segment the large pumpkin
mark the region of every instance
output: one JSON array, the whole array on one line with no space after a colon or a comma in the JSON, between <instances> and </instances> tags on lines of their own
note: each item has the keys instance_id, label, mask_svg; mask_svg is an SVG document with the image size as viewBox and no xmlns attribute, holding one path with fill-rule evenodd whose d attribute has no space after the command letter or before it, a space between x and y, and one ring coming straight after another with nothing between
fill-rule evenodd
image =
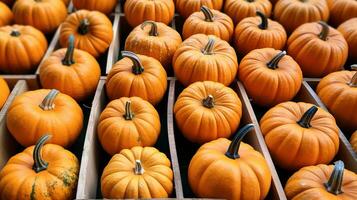
<instances>
[{"instance_id":1,"label":"large pumpkin","mask_svg":"<svg viewBox=\"0 0 357 200\"><path fill-rule=\"evenodd\" d=\"M10 93L10 90L5 80L1 77L0 78L0 111L1 109L5 103Z\"/></svg>"},{"instance_id":2,"label":"large pumpkin","mask_svg":"<svg viewBox=\"0 0 357 200\"><path fill-rule=\"evenodd\" d=\"M318 200L326 200L330 199L341 200L350 200L357 199L357 176L354 172L344 169L344 163L341 161L336 161L334 166L321 164L322 165L304 167L290 177L285 187L285 192L288 198L288 199L299 200L305 200L309 199Z\"/></svg>"},{"instance_id":3,"label":"large pumpkin","mask_svg":"<svg viewBox=\"0 0 357 200\"><path fill-rule=\"evenodd\" d=\"M72 1L74 6L77 10L81 9L92 10L98 11L108 15L109 14L113 11L118 1L119 0L104 0L106 1L100 0L74 0Z\"/></svg>"},{"instance_id":4,"label":"large pumpkin","mask_svg":"<svg viewBox=\"0 0 357 200\"><path fill-rule=\"evenodd\" d=\"M47 41L45 37L41 32L34 28L30 26L12 25L14 26L8 26L0 27L0 71L7 73L19 74L24 73L29 73L35 70L40 62L47 49Z\"/></svg>"},{"instance_id":5,"label":"large pumpkin","mask_svg":"<svg viewBox=\"0 0 357 200\"><path fill-rule=\"evenodd\" d=\"M340 25L342 23L352 18L357 17L357 1L355 0L332 0L334 1L330 11L331 14L330 19L330 23L336 27Z\"/></svg>"},{"instance_id":6,"label":"large pumpkin","mask_svg":"<svg viewBox=\"0 0 357 200\"><path fill-rule=\"evenodd\" d=\"M185 18L188 18L192 13L200 11L200 9L202 6L206 6L211 9L217 10L221 10L221 9L223 5L223 0L176 0L176 8L179 14Z\"/></svg>"},{"instance_id":7,"label":"large pumpkin","mask_svg":"<svg viewBox=\"0 0 357 200\"><path fill-rule=\"evenodd\" d=\"M206 81L204 82L197 82L192 84L182 91L177 100L174 106L174 111L176 122L182 133L189 141L202 144L222 137L229 138L234 131L238 128L242 114L242 107L241 102L238 96L231 88L227 87L222 84L210 81Z\"/></svg>"},{"instance_id":8,"label":"large pumpkin","mask_svg":"<svg viewBox=\"0 0 357 200\"><path fill-rule=\"evenodd\" d=\"M186 86L197 81L214 81L219 82L227 86L232 83L236 75L238 68L238 60L234 49L229 44L229 43L212 35L196 34L185 40L176 51L173 58L173 66L176 77L182 84Z\"/></svg>"},{"instance_id":9,"label":"large pumpkin","mask_svg":"<svg viewBox=\"0 0 357 200\"><path fill-rule=\"evenodd\" d=\"M64 49L60 49L54 52L44 61L40 67L39 75L41 84L43 88L50 89L56 89L63 93L68 95L78 101L82 101L93 95L95 91L100 78L101 71L100 67L95 58L88 53L84 51L74 48L74 39L73 34L69 39L69 44L68 48Z\"/></svg>"},{"instance_id":10,"label":"large pumpkin","mask_svg":"<svg viewBox=\"0 0 357 200\"><path fill-rule=\"evenodd\" d=\"M112 24L108 17L103 14L99 12L95 11L80 10L69 15L66 20L62 23L61 27L60 36L59 40L62 47L67 47L69 38L72 35L74 35L76 39L75 44L75 48L83 50L89 53L95 57L98 57L106 51L111 43L113 36L113 31Z\"/></svg>"},{"instance_id":11,"label":"large pumpkin","mask_svg":"<svg viewBox=\"0 0 357 200\"><path fill-rule=\"evenodd\" d=\"M346 21L343 23L338 27L338 31L343 35L346 40L348 44L348 48L349 58L351 61L356 61L357 63L357 17L351 19Z\"/></svg>"},{"instance_id":12,"label":"large pumpkin","mask_svg":"<svg viewBox=\"0 0 357 200\"><path fill-rule=\"evenodd\" d=\"M339 130L332 115L320 108L308 103L298 102L300 103L290 102L286 102L277 105L268 111L263 117L260 122L260 126L270 153L278 166L288 170L295 170L305 166L321 164L328 164L334 157L338 151L339 147Z\"/></svg>"},{"instance_id":13,"label":"large pumpkin","mask_svg":"<svg viewBox=\"0 0 357 200\"><path fill-rule=\"evenodd\" d=\"M117 62L113 67L107 77L106 82L106 91L108 96L110 100L116 99L122 97L127 97L136 96L140 97L154 105L158 104L161 100L166 92L167 86L167 75L164 69L160 63L155 59L147 56L141 55L137 55L132 52L122 51L122 55L124 58Z\"/></svg>"},{"instance_id":14,"label":"large pumpkin","mask_svg":"<svg viewBox=\"0 0 357 200\"><path fill-rule=\"evenodd\" d=\"M7 5L1 2L0 3L0 27L3 26L8 25L12 23L14 17L12 12L7 6Z\"/></svg>"},{"instance_id":15,"label":"large pumpkin","mask_svg":"<svg viewBox=\"0 0 357 200\"><path fill-rule=\"evenodd\" d=\"M168 71L171 66L172 58L179 45L183 42L180 35L177 31L166 25L160 22L146 21L141 26L137 26L128 36L125 43L125 50L134 52L135 53L152 57L158 60L164 67Z\"/></svg>"},{"instance_id":16,"label":"large pumpkin","mask_svg":"<svg viewBox=\"0 0 357 200\"><path fill-rule=\"evenodd\" d=\"M139 146L128 149L124 149L119 154L115 154L104 169L101 179L101 191L104 198L115 199L139 199L162 198L168 198L173 190L173 173L170 161L165 154L160 152L155 147L137 147Z\"/></svg>"},{"instance_id":17,"label":"large pumpkin","mask_svg":"<svg viewBox=\"0 0 357 200\"><path fill-rule=\"evenodd\" d=\"M44 33L47 34L54 32L57 28L65 19L67 15L67 10L64 3L59 0L43 0L39 1L33 0L17 0L13 7L13 11L16 25L17 24L29 25L38 29Z\"/></svg>"},{"instance_id":18,"label":"large pumpkin","mask_svg":"<svg viewBox=\"0 0 357 200\"><path fill-rule=\"evenodd\" d=\"M322 77L332 72L342 69L348 57L348 45L342 34L335 29L329 26L324 22L314 22L305 24L296 29L289 38L287 43L288 49L288 54L294 58L300 66L305 77Z\"/></svg>"},{"instance_id":19,"label":"large pumpkin","mask_svg":"<svg viewBox=\"0 0 357 200\"><path fill-rule=\"evenodd\" d=\"M357 153L357 129L352 135L350 139L350 143L354 151Z\"/></svg>"},{"instance_id":20,"label":"large pumpkin","mask_svg":"<svg viewBox=\"0 0 357 200\"><path fill-rule=\"evenodd\" d=\"M257 49L252 51L242 59L239 70L239 79L243 84L248 94L253 100L257 104L261 106L271 106L293 99L300 89L303 77L302 72L298 64L294 60L294 59L287 55L285 51L276 50L271 48L265 48L263 49Z\"/></svg>"},{"instance_id":21,"label":"large pumpkin","mask_svg":"<svg viewBox=\"0 0 357 200\"><path fill-rule=\"evenodd\" d=\"M268 166L264 158L260 153L256 151L248 144L241 142L243 138L255 125L249 124L242 128L234 137L232 141L225 138L222 138L212 141L201 146L191 160L188 171L188 179L192 190L198 197L211 198L216 198L232 200L260 200L265 198L269 191L271 183L271 174Z\"/></svg>"},{"instance_id":22,"label":"large pumpkin","mask_svg":"<svg viewBox=\"0 0 357 200\"><path fill-rule=\"evenodd\" d=\"M23 146L27 147L35 144L40 137L47 133L51 133L52 136L51 143L67 147L74 143L76 139L79 135L83 125L83 114L79 105L70 97L55 90L39 89L41 90L29 91L24 93L16 97L9 109L6 116L6 122L8 130L17 141Z\"/></svg>"}]
</instances>

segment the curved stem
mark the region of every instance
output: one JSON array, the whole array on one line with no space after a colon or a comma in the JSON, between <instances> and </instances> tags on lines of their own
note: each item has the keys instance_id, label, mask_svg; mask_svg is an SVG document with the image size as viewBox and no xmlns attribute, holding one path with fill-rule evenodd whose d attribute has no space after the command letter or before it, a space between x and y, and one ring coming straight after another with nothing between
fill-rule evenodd
<instances>
[{"instance_id":1,"label":"curved stem","mask_svg":"<svg viewBox=\"0 0 357 200\"><path fill-rule=\"evenodd\" d=\"M213 108L214 106L214 97L212 95L208 95L205 99L204 98L202 102L203 106L205 106L207 108Z\"/></svg>"},{"instance_id":2,"label":"curved stem","mask_svg":"<svg viewBox=\"0 0 357 200\"><path fill-rule=\"evenodd\" d=\"M146 21L142 23L141 27L142 31L146 25L150 24L151 26L151 28L149 34L151 36L156 36L160 35L158 33L158 28L156 22L152 21L148 20L150 21Z\"/></svg>"},{"instance_id":3,"label":"curved stem","mask_svg":"<svg viewBox=\"0 0 357 200\"><path fill-rule=\"evenodd\" d=\"M135 166L134 171L135 175L142 175L143 174L145 170L143 168L140 160L135 160Z\"/></svg>"},{"instance_id":4,"label":"curved stem","mask_svg":"<svg viewBox=\"0 0 357 200\"><path fill-rule=\"evenodd\" d=\"M313 106L305 112L301 118L297 123L301 126L305 128L310 128L311 126L310 122L311 122L312 119L318 110L319 109L315 106Z\"/></svg>"},{"instance_id":5,"label":"curved stem","mask_svg":"<svg viewBox=\"0 0 357 200\"><path fill-rule=\"evenodd\" d=\"M125 120L132 120L134 116L134 115L131 109L131 102L132 101L128 100L125 105L125 112L124 116Z\"/></svg>"},{"instance_id":6,"label":"curved stem","mask_svg":"<svg viewBox=\"0 0 357 200\"><path fill-rule=\"evenodd\" d=\"M355 72L355 73L351 80L349 84L351 87L357 87L357 72ZM353 64L355 65L351 65L351 69L353 70L357 70L357 64Z\"/></svg>"},{"instance_id":7,"label":"curved stem","mask_svg":"<svg viewBox=\"0 0 357 200\"><path fill-rule=\"evenodd\" d=\"M271 61L267 63L268 68L273 69L274 69L278 68L278 64L282 58L286 55L286 51L282 51L274 57Z\"/></svg>"},{"instance_id":8,"label":"curved stem","mask_svg":"<svg viewBox=\"0 0 357 200\"><path fill-rule=\"evenodd\" d=\"M323 21L319 21L319 23L322 27L322 29L319 35L318 36L320 39L326 41L327 39L327 37L329 33L329 27L327 23Z\"/></svg>"},{"instance_id":9,"label":"curved stem","mask_svg":"<svg viewBox=\"0 0 357 200\"><path fill-rule=\"evenodd\" d=\"M48 163L42 159L41 152L43 145L49 140L51 136L49 135L44 135L38 140L34 148L33 154L33 158L34 162L33 169L36 173L38 173L42 171L47 169L48 165Z\"/></svg>"},{"instance_id":10,"label":"curved stem","mask_svg":"<svg viewBox=\"0 0 357 200\"><path fill-rule=\"evenodd\" d=\"M258 25L259 28L265 30L267 29L268 25L268 20L267 18L262 12L258 11L255 13L260 17L262 22L260 23L262 24Z\"/></svg>"},{"instance_id":11,"label":"curved stem","mask_svg":"<svg viewBox=\"0 0 357 200\"><path fill-rule=\"evenodd\" d=\"M43 100L41 104L39 106L42 110L46 111L53 110L55 107L54 101L56 97L59 93L59 91L55 89L52 89Z\"/></svg>"},{"instance_id":12,"label":"curved stem","mask_svg":"<svg viewBox=\"0 0 357 200\"><path fill-rule=\"evenodd\" d=\"M68 66L70 66L75 63L73 56L74 58L74 36L72 35L70 35L68 41L68 45L66 53L64 59L62 60L62 64Z\"/></svg>"},{"instance_id":13,"label":"curved stem","mask_svg":"<svg viewBox=\"0 0 357 200\"><path fill-rule=\"evenodd\" d=\"M328 192L329 192L336 195L343 193L342 188L341 190L343 180L344 166L344 165L343 161L339 161L341 160L337 161L336 160L334 168L327 183L324 183L325 186Z\"/></svg>"},{"instance_id":14,"label":"curved stem","mask_svg":"<svg viewBox=\"0 0 357 200\"><path fill-rule=\"evenodd\" d=\"M122 51L122 57L124 57L128 58L133 62L132 71L135 75L138 75L144 72L144 68L139 58L135 53L128 51Z\"/></svg>"},{"instance_id":15,"label":"curved stem","mask_svg":"<svg viewBox=\"0 0 357 200\"><path fill-rule=\"evenodd\" d=\"M85 18L81 20L77 31L82 35L84 35L88 33L89 31L90 22L89 21L87 18Z\"/></svg>"},{"instance_id":16,"label":"curved stem","mask_svg":"<svg viewBox=\"0 0 357 200\"><path fill-rule=\"evenodd\" d=\"M213 48L215 43L215 39L211 37L210 36L206 45L202 51L203 54L208 55L212 55L213 53Z\"/></svg>"},{"instance_id":17,"label":"curved stem","mask_svg":"<svg viewBox=\"0 0 357 200\"><path fill-rule=\"evenodd\" d=\"M254 128L254 125L252 124L248 124L246 125L238 131L238 132L234 137L226 153L224 154L228 157L232 159L236 159L240 157L238 153L240 145L240 144L242 140L248 132Z\"/></svg>"},{"instance_id":18,"label":"curved stem","mask_svg":"<svg viewBox=\"0 0 357 200\"><path fill-rule=\"evenodd\" d=\"M17 29L13 29L10 34L11 36L16 37L20 36L21 34Z\"/></svg>"},{"instance_id":19,"label":"curved stem","mask_svg":"<svg viewBox=\"0 0 357 200\"><path fill-rule=\"evenodd\" d=\"M205 21L209 22L213 22L213 20L214 16L212 12L208 7L203 5L200 9L203 13L205 17Z\"/></svg>"}]
</instances>

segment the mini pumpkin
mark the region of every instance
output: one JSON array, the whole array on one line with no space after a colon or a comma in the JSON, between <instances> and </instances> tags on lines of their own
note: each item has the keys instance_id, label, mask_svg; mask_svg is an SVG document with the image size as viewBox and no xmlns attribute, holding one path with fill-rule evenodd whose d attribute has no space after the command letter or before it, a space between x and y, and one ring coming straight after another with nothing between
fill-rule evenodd
<instances>
[{"instance_id":1,"label":"mini pumpkin","mask_svg":"<svg viewBox=\"0 0 357 200\"><path fill-rule=\"evenodd\" d=\"M288 54L292 56L299 64L305 77L322 77L332 72L342 69L347 59L348 53L348 45L342 34L335 29L329 26L324 22L318 22L308 23L301 26L295 30L289 38L287 43L288 49Z\"/></svg>"},{"instance_id":2,"label":"mini pumpkin","mask_svg":"<svg viewBox=\"0 0 357 200\"><path fill-rule=\"evenodd\" d=\"M346 40L348 44L348 48L349 58L351 61L356 61L357 63L357 17L348 20L343 23L338 27L338 31L343 35Z\"/></svg>"},{"instance_id":3,"label":"mini pumpkin","mask_svg":"<svg viewBox=\"0 0 357 200\"><path fill-rule=\"evenodd\" d=\"M41 32L34 28L30 26L12 25L14 26L8 26L0 27L0 71L7 73L18 74L28 73L32 72L36 69L47 49L47 41L45 37Z\"/></svg>"},{"instance_id":4,"label":"mini pumpkin","mask_svg":"<svg viewBox=\"0 0 357 200\"><path fill-rule=\"evenodd\" d=\"M182 17L187 18L193 13L196 12L200 11L200 9L202 6L206 6L211 9L217 10L221 10L221 9L223 5L223 0L176 0L176 8L178 12Z\"/></svg>"},{"instance_id":5,"label":"mini pumpkin","mask_svg":"<svg viewBox=\"0 0 357 200\"><path fill-rule=\"evenodd\" d=\"M119 61L114 65L109 74L106 81L106 89L108 97L112 100L122 97L127 97L136 96L140 97L154 105L158 104L161 100L166 92L167 86L167 75L165 71L160 62L153 58L146 56L142 55L138 55L132 52L122 51L122 55L124 58Z\"/></svg>"},{"instance_id":6,"label":"mini pumpkin","mask_svg":"<svg viewBox=\"0 0 357 200\"><path fill-rule=\"evenodd\" d=\"M110 45L113 38L113 31L112 24L108 17L101 13L96 11L79 10L75 12L68 16L66 20L62 23L61 28L59 42L62 47L67 47L69 38L72 35L74 35L76 39L75 44L75 48L86 51L95 57L98 57L106 51Z\"/></svg>"},{"instance_id":7,"label":"mini pumpkin","mask_svg":"<svg viewBox=\"0 0 357 200\"><path fill-rule=\"evenodd\" d=\"M357 153L357 129L352 135L350 139L350 143L354 151Z\"/></svg>"},{"instance_id":8,"label":"mini pumpkin","mask_svg":"<svg viewBox=\"0 0 357 200\"><path fill-rule=\"evenodd\" d=\"M10 93L10 90L6 81L1 77L0 78L0 111L1 109L5 103Z\"/></svg>"},{"instance_id":9,"label":"mini pumpkin","mask_svg":"<svg viewBox=\"0 0 357 200\"><path fill-rule=\"evenodd\" d=\"M27 147L35 144L38 139L46 133L52 133L51 143L67 147L74 143L76 139L79 135L83 125L83 114L81 108L71 97L61 93L55 89L51 90L41 89L40 90L30 91L24 93L16 97L9 109L6 116L6 122L8 130L16 140L19 143L23 146Z\"/></svg>"},{"instance_id":10,"label":"mini pumpkin","mask_svg":"<svg viewBox=\"0 0 357 200\"><path fill-rule=\"evenodd\" d=\"M330 10L331 15L330 18L330 23L336 27L338 26L349 19L357 17L357 1L353 0L333 0L333 4Z\"/></svg>"},{"instance_id":11,"label":"mini pumpkin","mask_svg":"<svg viewBox=\"0 0 357 200\"><path fill-rule=\"evenodd\" d=\"M212 198L216 198L232 200L238 199L243 200L257 200L264 199L267 195L269 191L271 183L271 174L268 166L264 158L260 153L256 151L248 144L241 142L244 137L254 126L253 124L248 124L241 129L234 137L232 141L225 138L222 138L212 141L201 146L191 160L188 171L188 178L192 191L199 197Z\"/></svg>"},{"instance_id":12,"label":"mini pumpkin","mask_svg":"<svg viewBox=\"0 0 357 200\"><path fill-rule=\"evenodd\" d=\"M98 11L108 15L109 14L113 11L118 1L119 0L104 0L106 1L100 0L72 0L74 7L78 10L82 9L94 11Z\"/></svg>"},{"instance_id":13,"label":"mini pumpkin","mask_svg":"<svg viewBox=\"0 0 357 200\"><path fill-rule=\"evenodd\" d=\"M222 84L210 81L203 82L197 82L192 84L182 91L177 100L174 106L174 112L177 125L183 134L189 141L201 144L223 137L228 138L238 128L242 114L242 105L240 100L236 93L231 88L227 87Z\"/></svg>"},{"instance_id":14,"label":"mini pumpkin","mask_svg":"<svg viewBox=\"0 0 357 200\"><path fill-rule=\"evenodd\" d=\"M7 6L7 5L1 2L0 3L0 27L3 26L8 25L12 23L14 17L12 12Z\"/></svg>"},{"instance_id":15,"label":"mini pumpkin","mask_svg":"<svg viewBox=\"0 0 357 200\"><path fill-rule=\"evenodd\" d=\"M125 50L134 52L135 53L152 57L158 60L164 67L168 72L171 66L172 57L179 46L182 42L181 36L177 31L166 25L160 22L146 21L141 25L135 28L128 36L125 43Z\"/></svg>"},{"instance_id":16,"label":"mini pumpkin","mask_svg":"<svg viewBox=\"0 0 357 200\"><path fill-rule=\"evenodd\" d=\"M284 102L270 109L263 117L260 122L260 126L270 153L278 166L284 169L291 170L296 170L305 166L329 163L335 156L339 148L339 130L332 115L320 108L308 103L298 102L300 103L290 102Z\"/></svg>"}]
</instances>

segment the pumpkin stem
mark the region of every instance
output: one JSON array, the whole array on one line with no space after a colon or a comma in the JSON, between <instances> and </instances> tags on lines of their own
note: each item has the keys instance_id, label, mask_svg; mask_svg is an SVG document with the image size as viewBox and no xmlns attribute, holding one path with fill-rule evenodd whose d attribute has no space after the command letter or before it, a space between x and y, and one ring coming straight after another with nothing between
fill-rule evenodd
<instances>
[{"instance_id":1,"label":"pumpkin stem","mask_svg":"<svg viewBox=\"0 0 357 200\"><path fill-rule=\"evenodd\" d=\"M84 35L88 33L89 31L90 22L89 21L87 18L85 18L81 20L77 31L82 35Z\"/></svg>"},{"instance_id":2,"label":"pumpkin stem","mask_svg":"<svg viewBox=\"0 0 357 200\"><path fill-rule=\"evenodd\" d=\"M55 107L54 101L56 97L59 93L59 91L55 89L52 89L43 100L41 104L38 106L45 111L53 110Z\"/></svg>"},{"instance_id":3,"label":"pumpkin stem","mask_svg":"<svg viewBox=\"0 0 357 200\"><path fill-rule=\"evenodd\" d=\"M138 75L144 72L144 68L141 62L139 57L134 53L129 51L122 51L122 57L126 57L128 58L133 62L132 71L135 75Z\"/></svg>"},{"instance_id":4,"label":"pumpkin stem","mask_svg":"<svg viewBox=\"0 0 357 200\"><path fill-rule=\"evenodd\" d=\"M267 29L268 25L268 20L267 18L262 12L258 11L255 13L260 17L262 22L260 23L262 24L258 25L259 28L265 30Z\"/></svg>"},{"instance_id":5,"label":"pumpkin stem","mask_svg":"<svg viewBox=\"0 0 357 200\"><path fill-rule=\"evenodd\" d=\"M246 125L240 129L234 137L226 153L224 154L228 157L232 159L236 159L241 157L239 155L238 153L240 145L240 144L242 140L248 132L254 128L254 125L252 124L248 124Z\"/></svg>"},{"instance_id":6,"label":"pumpkin stem","mask_svg":"<svg viewBox=\"0 0 357 200\"><path fill-rule=\"evenodd\" d=\"M297 123L301 126L305 128L310 128L311 126L310 122L311 122L312 119L318 110L319 109L315 106L313 106L305 112L301 118Z\"/></svg>"},{"instance_id":7,"label":"pumpkin stem","mask_svg":"<svg viewBox=\"0 0 357 200\"><path fill-rule=\"evenodd\" d=\"M75 63L73 56L74 58L74 38L73 33L71 36L70 34L68 41L68 45L66 53L64 59L62 60L62 64L68 66L70 66Z\"/></svg>"},{"instance_id":8,"label":"pumpkin stem","mask_svg":"<svg viewBox=\"0 0 357 200\"><path fill-rule=\"evenodd\" d=\"M208 55L212 55L213 53L212 51L215 43L215 39L210 37L209 37L208 41L206 45L202 51L203 54Z\"/></svg>"},{"instance_id":9,"label":"pumpkin stem","mask_svg":"<svg viewBox=\"0 0 357 200\"><path fill-rule=\"evenodd\" d=\"M352 87L357 87L357 72L355 72L354 76L352 78L350 83L348 84ZM355 65L351 65L351 69L353 70L357 70L357 64L353 64Z\"/></svg>"},{"instance_id":10,"label":"pumpkin stem","mask_svg":"<svg viewBox=\"0 0 357 200\"><path fill-rule=\"evenodd\" d=\"M125 120L132 120L134 116L134 114L131 109L131 102L132 101L128 100L125 105L125 112L124 116Z\"/></svg>"},{"instance_id":11,"label":"pumpkin stem","mask_svg":"<svg viewBox=\"0 0 357 200\"><path fill-rule=\"evenodd\" d=\"M38 173L42 171L47 169L48 165L48 163L42 159L41 152L43 145L52 137L49 135L44 135L38 140L34 148L33 155L34 164L33 169L36 173Z\"/></svg>"},{"instance_id":12,"label":"pumpkin stem","mask_svg":"<svg viewBox=\"0 0 357 200\"><path fill-rule=\"evenodd\" d=\"M156 36L160 35L158 33L158 28L156 22L149 20L144 22L143 22L141 26L142 31L146 25L150 24L151 26L151 28L149 34L151 36Z\"/></svg>"},{"instance_id":13,"label":"pumpkin stem","mask_svg":"<svg viewBox=\"0 0 357 200\"><path fill-rule=\"evenodd\" d=\"M274 69L278 68L278 64L282 58L286 55L286 51L282 51L274 57L271 61L267 63L268 68L273 69Z\"/></svg>"},{"instance_id":14,"label":"pumpkin stem","mask_svg":"<svg viewBox=\"0 0 357 200\"><path fill-rule=\"evenodd\" d=\"M327 23L323 21L319 21L319 23L322 27L322 29L319 35L318 36L320 39L326 41L327 39L327 37L329 33L329 27Z\"/></svg>"},{"instance_id":15,"label":"pumpkin stem","mask_svg":"<svg viewBox=\"0 0 357 200\"><path fill-rule=\"evenodd\" d=\"M144 169L143 168L140 160L135 160L135 166L134 171L135 175L142 175L144 173Z\"/></svg>"},{"instance_id":16,"label":"pumpkin stem","mask_svg":"<svg viewBox=\"0 0 357 200\"><path fill-rule=\"evenodd\" d=\"M336 161L335 164L334 168L327 183L324 183L325 186L328 192L329 192L336 195L343 193L342 188L341 190L342 185L344 169L344 165L343 161L339 160L340 161Z\"/></svg>"},{"instance_id":17,"label":"pumpkin stem","mask_svg":"<svg viewBox=\"0 0 357 200\"><path fill-rule=\"evenodd\" d=\"M203 13L205 17L205 21L209 22L213 22L213 20L214 16L212 12L208 7L203 5L200 9Z\"/></svg>"},{"instance_id":18,"label":"pumpkin stem","mask_svg":"<svg viewBox=\"0 0 357 200\"><path fill-rule=\"evenodd\" d=\"M244 1L250 2L254 2L256 0L246 0Z\"/></svg>"},{"instance_id":19,"label":"pumpkin stem","mask_svg":"<svg viewBox=\"0 0 357 200\"><path fill-rule=\"evenodd\" d=\"M10 34L11 36L16 37L20 36L21 34L17 29L13 29Z\"/></svg>"},{"instance_id":20,"label":"pumpkin stem","mask_svg":"<svg viewBox=\"0 0 357 200\"><path fill-rule=\"evenodd\" d=\"M213 108L214 106L214 97L212 95L208 95L204 100L203 98L202 104L207 108Z\"/></svg>"}]
</instances>

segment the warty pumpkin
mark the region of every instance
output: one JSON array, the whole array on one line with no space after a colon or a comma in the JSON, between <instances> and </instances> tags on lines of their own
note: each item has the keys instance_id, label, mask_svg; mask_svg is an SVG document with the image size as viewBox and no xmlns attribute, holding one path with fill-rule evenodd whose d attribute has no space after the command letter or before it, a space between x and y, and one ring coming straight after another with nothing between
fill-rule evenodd
<instances>
[{"instance_id":1,"label":"warty pumpkin","mask_svg":"<svg viewBox=\"0 0 357 200\"><path fill-rule=\"evenodd\" d=\"M106 51L110 45L113 38L113 31L112 24L108 17L101 13L96 11L79 10L75 12L68 16L61 26L60 36L59 40L61 47L67 47L69 38L72 35L74 35L76 39L75 44L75 48L86 51L95 57L98 57Z\"/></svg>"},{"instance_id":2,"label":"warty pumpkin","mask_svg":"<svg viewBox=\"0 0 357 200\"><path fill-rule=\"evenodd\" d=\"M7 6L7 5L1 2L0 3L0 27L3 26L8 25L12 23L14 17L12 12Z\"/></svg>"},{"instance_id":3,"label":"warty pumpkin","mask_svg":"<svg viewBox=\"0 0 357 200\"><path fill-rule=\"evenodd\" d=\"M93 10L101 12L108 15L109 14L113 11L118 1L119 0L104 0L106 1L100 0L72 0L74 7L78 10L82 9L89 10L93 11Z\"/></svg>"},{"instance_id":4,"label":"warty pumpkin","mask_svg":"<svg viewBox=\"0 0 357 200\"><path fill-rule=\"evenodd\" d=\"M263 49L257 49L252 51L243 58L240 64L239 73L239 79L243 84L250 98L252 98L255 103L261 106L273 106L279 103L293 99L300 89L303 77L302 72L298 64L294 60L294 59L287 55L285 51L276 50L271 48L265 48Z\"/></svg>"},{"instance_id":5,"label":"warty pumpkin","mask_svg":"<svg viewBox=\"0 0 357 200\"><path fill-rule=\"evenodd\" d=\"M343 35L347 42L348 46L349 59L352 61L353 61L357 62L357 17L353 18L350 18L352 19L346 21L339 26L337 30Z\"/></svg>"},{"instance_id":6,"label":"warty pumpkin","mask_svg":"<svg viewBox=\"0 0 357 200\"><path fill-rule=\"evenodd\" d=\"M29 73L35 70L40 62L47 49L47 41L45 37L41 32L34 28L30 26L12 25L14 26L8 26L0 27L0 71L7 73L18 74L25 73Z\"/></svg>"},{"instance_id":7,"label":"warty pumpkin","mask_svg":"<svg viewBox=\"0 0 357 200\"><path fill-rule=\"evenodd\" d=\"M177 11L182 17L187 18L193 13L196 12L200 11L201 6L205 6L211 9L217 10L221 10L221 9L223 5L223 0L176 0L176 7Z\"/></svg>"},{"instance_id":8,"label":"warty pumpkin","mask_svg":"<svg viewBox=\"0 0 357 200\"><path fill-rule=\"evenodd\" d=\"M285 187L285 192L288 198L288 199L299 200L304 200L308 199L321 200L333 199L340 200L348 200L357 199L357 176L354 172L344 169L344 163L341 161L336 161L334 166L321 164L322 165L304 167L291 176L288 181Z\"/></svg>"},{"instance_id":9,"label":"warty pumpkin","mask_svg":"<svg viewBox=\"0 0 357 200\"><path fill-rule=\"evenodd\" d=\"M16 97L9 109L6 116L6 124L9 131L16 140L19 143L23 146L27 147L35 144L40 137L47 133L51 133L52 137L50 141L52 143L67 147L74 143L76 139L79 135L83 125L83 114L80 106L70 96L60 93L56 90L39 89L41 90L29 91L24 93Z\"/></svg>"},{"instance_id":10,"label":"warty pumpkin","mask_svg":"<svg viewBox=\"0 0 357 200\"><path fill-rule=\"evenodd\" d=\"M339 148L339 130L332 115L320 108L319 108L312 104L300 102L299 103L291 102L284 102L272 108L266 113L260 121L260 127L271 155L277 165L286 170L296 170L305 166L329 163L335 156Z\"/></svg>"},{"instance_id":11,"label":"warty pumpkin","mask_svg":"<svg viewBox=\"0 0 357 200\"><path fill-rule=\"evenodd\" d=\"M10 90L6 81L1 77L0 78L0 111L1 109L5 103L10 93Z\"/></svg>"},{"instance_id":12,"label":"warty pumpkin","mask_svg":"<svg viewBox=\"0 0 357 200\"><path fill-rule=\"evenodd\" d=\"M179 46L182 42L181 36L177 31L166 25L162 23L158 22L149 21L145 21L144 23L134 29L128 36L125 43L125 51L131 51L135 53L152 57L158 60L163 66L168 72L171 67L172 58L175 52Z\"/></svg>"},{"instance_id":13,"label":"warty pumpkin","mask_svg":"<svg viewBox=\"0 0 357 200\"><path fill-rule=\"evenodd\" d=\"M357 153L357 129L352 135L350 139L350 143L354 151Z\"/></svg>"},{"instance_id":14,"label":"warty pumpkin","mask_svg":"<svg viewBox=\"0 0 357 200\"><path fill-rule=\"evenodd\" d=\"M357 17L357 1L355 0L333 0L333 4L330 10L331 15L330 17L330 21L329 21L332 25L336 27L338 26L349 19Z\"/></svg>"},{"instance_id":15,"label":"warty pumpkin","mask_svg":"<svg viewBox=\"0 0 357 200\"><path fill-rule=\"evenodd\" d=\"M335 29L331 27L324 22L318 22L308 23L301 26L295 30L289 38L287 44L288 54L294 58L300 66L305 77L322 77L332 72L342 69L348 57L348 45L342 34Z\"/></svg>"},{"instance_id":16,"label":"warty pumpkin","mask_svg":"<svg viewBox=\"0 0 357 200\"><path fill-rule=\"evenodd\" d=\"M227 87L220 83L209 81L197 82L192 84L182 91L182 92L177 99L174 108L174 113L177 125L186 139L192 142L201 144L223 137L228 138L238 128L242 114L242 105L238 96L231 88Z\"/></svg>"},{"instance_id":17,"label":"warty pumpkin","mask_svg":"<svg viewBox=\"0 0 357 200\"><path fill-rule=\"evenodd\" d=\"M106 82L106 91L108 96L110 100L116 99L122 97L127 97L136 96L140 97L154 105L158 104L161 100L165 94L167 87L167 76L166 72L160 63L160 62L153 58L147 56L136 54L132 52L126 51L122 51L122 55L124 58L117 62L113 67L107 77Z\"/></svg>"},{"instance_id":18,"label":"warty pumpkin","mask_svg":"<svg viewBox=\"0 0 357 200\"><path fill-rule=\"evenodd\" d=\"M252 124L248 124L241 129L234 137L232 141L225 138L222 138L212 141L201 146L191 160L188 171L188 179L192 190L198 197L213 198L218 198L232 200L240 199L241 200L258 200L263 199L267 196L271 183L271 174L268 166L263 156L258 152L253 149L250 145L242 142L243 137L255 126Z\"/></svg>"},{"instance_id":19,"label":"warty pumpkin","mask_svg":"<svg viewBox=\"0 0 357 200\"><path fill-rule=\"evenodd\" d=\"M101 179L101 191L104 198L123 199L127 198L134 199L165 198L169 197L173 190L173 173L170 161L165 154L153 147L141 147L137 146L130 149L124 149L119 154L115 154L104 169Z\"/></svg>"},{"instance_id":20,"label":"warty pumpkin","mask_svg":"<svg viewBox=\"0 0 357 200\"><path fill-rule=\"evenodd\" d=\"M39 75L41 84L43 88L50 89L56 89L65 94L69 95L77 101L82 101L93 95L95 91L100 78L101 70L99 65L95 58L88 53L84 51L74 48L74 38L72 34L69 38L69 44L68 48L64 49L60 49L54 52L47 58L43 62L40 68Z\"/></svg>"}]
</instances>

